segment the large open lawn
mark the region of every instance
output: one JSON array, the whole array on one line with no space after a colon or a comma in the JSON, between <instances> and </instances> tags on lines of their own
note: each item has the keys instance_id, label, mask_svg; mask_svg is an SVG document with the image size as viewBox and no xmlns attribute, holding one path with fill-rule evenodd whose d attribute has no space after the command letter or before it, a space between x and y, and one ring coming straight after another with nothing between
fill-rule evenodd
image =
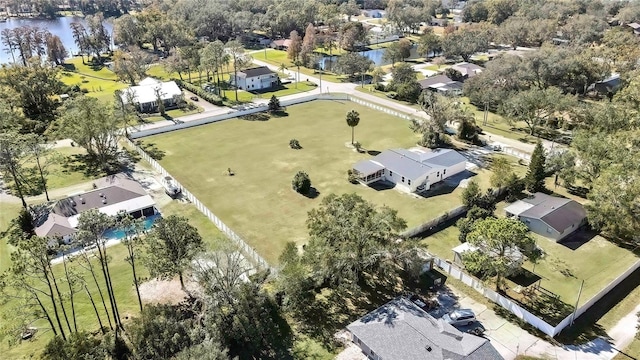
<instances>
[{"instance_id":1,"label":"large open lawn","mask_svg":"<svg viewBox=\"0 0 640 360\"><path fill-rule=\"evenodd\" d=\"M265 122L236 119L142 139L146 143L153 143L166 153L160 163L227 224L244 238L270 262L275 263L285 243L291 240L303 245L307 239L305 221L309 210L319 205L323 197L329 194L355 192L378 205L387 205L397 210L411 227L437 216L459 205L461 189L443 188L440 195L423 198L404 194L394 190L377 191L366 186L349 184L346 173L355 162L371 155L358 153L344 145L350 142L351 132L345 121L345 113L353 108L360 113L361 120L355 131L355 139L372 153L394 147L414 147L417 137L408 129L408 123L401 119L348 102L328 101L316 101L288 107L289 116L271 119ZM298 170L306 171L320 195L312 200L296 193L291 189L291 180ZM480 170L477 177L482 187L488 187L488 171ZM303 150L291 150L288 145L292 138L299 140ZM227 168L232 169L236 176L227 176Z\"/></svg>"}]
</instances>

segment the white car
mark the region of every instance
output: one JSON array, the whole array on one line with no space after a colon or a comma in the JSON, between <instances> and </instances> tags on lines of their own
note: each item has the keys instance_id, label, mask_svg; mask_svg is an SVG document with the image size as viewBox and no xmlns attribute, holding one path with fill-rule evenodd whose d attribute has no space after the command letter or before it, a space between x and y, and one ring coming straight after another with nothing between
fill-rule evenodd
<instances>
[{"instance_id":1,"label":"white car","mask_svg":"<svg viewBox=\"0 0 640 360\"><path fill-rule=\"evenodd\" d=\"M457 309L448 314L443 316L443 320L452 325L469 325L477 321L474 312L470 309Z\"/></svg>"}]
</instances>

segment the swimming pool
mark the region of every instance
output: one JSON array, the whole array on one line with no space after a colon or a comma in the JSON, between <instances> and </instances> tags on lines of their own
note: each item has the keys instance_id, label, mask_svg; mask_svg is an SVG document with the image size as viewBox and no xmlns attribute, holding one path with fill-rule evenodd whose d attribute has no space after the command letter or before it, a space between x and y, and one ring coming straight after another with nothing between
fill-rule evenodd
<instances>
[{"instance_id":1,"label":"swimming pool","mask_svg":"<svg viewBox=\"0 0 640 360\"><path fill-rule=\"evenodd\" d=\"M118 240L124 238L126 235L124 229L110 229L105 231L103 235L104 238L110 240ZM143 222L145 232L150 229L151 229L154 223L157 219L161 218L161 214L157 214L146 217Z\"/></svg>"}]
</instances>

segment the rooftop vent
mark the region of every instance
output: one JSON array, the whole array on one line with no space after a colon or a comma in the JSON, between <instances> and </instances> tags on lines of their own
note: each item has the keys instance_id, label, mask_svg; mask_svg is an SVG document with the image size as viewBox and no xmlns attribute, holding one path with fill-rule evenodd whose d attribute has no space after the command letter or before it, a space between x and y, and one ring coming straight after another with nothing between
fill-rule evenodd
<instances>
[{"instance_id":1,"label":"rooftop vent","mask_svg":"<svg viewBox=\"0 0 640 360\"><path fill-rule=\"evenodd\" d=\"M108 203L107 202L106 198L102 200L102 203L104 204Z\"/></svg>"},{"instance_id":2,"label":"rooftop vent","mask_svg":"<svg viewBox=\"0 0 640 360\"><path fill-rule=\"evenodd\" d=\"M99 193L100 198L101 197L105 197L104 193Z\"/></svg>"},{"instance_id":3,"label":"rooftop vent","mask_svg":"<svg viewBox=\"0 0 640 360\"><path fill-rule=\"evenodd\" d=\"M85 204L86 202L84 198L80 197L79 199L81 203L81 204Z\"/></svg>"},{"instance_id":4,"label":"rooftop vent","mask_svg":"<svg viewBox=\"0 0 640 360\"><path fill-rule=\"evenodd\" d=\"M429 352L433 351L431 350L433 349L429 346L426 346L425 349Z\"/></svg>"}]
</instances>

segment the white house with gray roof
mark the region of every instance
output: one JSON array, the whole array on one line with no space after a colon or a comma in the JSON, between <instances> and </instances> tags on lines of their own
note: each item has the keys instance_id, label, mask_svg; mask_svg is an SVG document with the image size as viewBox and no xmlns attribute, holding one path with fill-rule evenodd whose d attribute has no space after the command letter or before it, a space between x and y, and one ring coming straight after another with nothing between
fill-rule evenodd
<instances>
[{"instance_id":1,"label":"white house with gray roof","mask_svg":"<svg viewBox=\"0 0 640 360\"><path fill-rule=\"evenodd\" d=\"M451 149L430 149L422 147L417 147L409 149L390 149L382 152L371 159L358 162L353 166L353 170L357 172L361 183L370 184L379 181L387 181L393 183L398 189L410 193L426 191L434 184L466 170L466 158L456 151Z\"/></svg>"},{"instance_id":2,"label":"white house with gray roof","mask_svg":"<svg viewBox=\"0 0 640 360\"><path fill-rule=\"evenodd\" d=\"M525 223L531 231L542 236L559 241L566 237L586 223L586 212L582 205L571 199L556 197L541 193L536 193L530 198L526 198L515 202L505 208L506 217L514 217Z\"/></svg>"},{"instance_id":3,"label":"white house with gray roof","mask_svg":"<svg viewBox=\"0 0 640 360\"><path fill-rule=\"evenodd\" d=\"M440 319L436 319L403 296L395 299L347 326L347 330L351 333L352 341L359 346L368 358L376 360L498 360L503 358L487 339L459 331L451 325Z\"/></svg>"}]
</instances>

